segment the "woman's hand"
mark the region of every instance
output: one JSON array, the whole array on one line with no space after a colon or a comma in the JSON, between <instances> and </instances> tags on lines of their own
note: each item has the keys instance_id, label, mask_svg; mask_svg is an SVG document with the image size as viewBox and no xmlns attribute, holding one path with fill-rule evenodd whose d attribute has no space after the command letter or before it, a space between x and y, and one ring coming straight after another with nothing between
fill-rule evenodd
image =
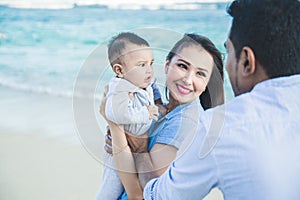
<instances>
[{"instance_id":1,"label":"woman's hand","mask_svg":"<svg viewBox=\"0 0 300 200\"><path fill-rule=\"evenodd\" d=\"M112 138L110 134L110 130L108 130L106 135L105 138L105 143L104 150L108 153L112 155L113 154L112 149Z\"/></svg>"},{"instance_id":2,"label":"woman's hand","mask_svg":"<svg viewBox=\"0 0 300 200\"><path fill-rule=\"evenodd\" d=\"M101 102L99 110L100 114L103 116L107 123L108 123L109 127L116 126L120 126L111 121L106 118L105 111L106 103L107 99L106 97L108 90L108 85L105 85L104 90L104 94L102 99Z\"/></svg>"},{"instance_id":3,"label":"woman's hand","mask_svg":"<svg viewBox=\"0 0 300 200\"><path fill-rule=\"evenodd\" d=\"M106 99L106 95L108 91L108 87L107 84L104 88L104 94L102 99L101 102L99 110L100 113L108 123L109 120L106 117L105 113ZM104 149L107 153L112 154L112 138L110 133L110 129L108 128L107 131L107 133L105 137L105 144ZM106 126L108 127L110 126Z\"/></svg>"},{"instance_id":4,"label":"woman's hand","mask_svg":"<svg viewBox=\"0 0 300 200\"><path fill-rule=\"evenodd\" d=\"M152 119L156 121L158 120L158 115L159 111L158 113L158 107L155 105L151 105L147 106L147 107L149 114L149 119Z\"/></svg>"},{"instance_id":5,"label":"woman's hand","mask_svg":"<svg viewBox=\"0 0 300 200\"><path fill-rule=\"evenodd\" d=\"M99 111L100 113L104 118L108 123L108 119L106 118L105 111L106 102L107 98L106 100L106 95L108 91L108 86L107 84L104 88L104 94L102 99L101 102Z\"/></svg>"},{"instance_id":6,"label":"woman's hand","mask_svg":"<svg viewBox=\"0 0 300 200\"><path fill-rule=\"evenodd\" d=\"M162 115L160 116L165 116L167 113L167 109L165 105L161 104L156 104L157 108L158 106L158 112Z\"/></svg>"},{"instance_id":7,"label":"woman's hand","mask_svg":"<svg viewBox=\"0 0 300 200\"><path fill-rule=\"evenodd\" d=\"M107 153L112 154L112 138L111 134L110 129L109 127L116 126L117 126L116 124L106 118L105 112L106 100L106 95L108 91L108 86L107 84L104 88L104 94L102 99L101 102L99 110L100 113L104 118L108 124L107 133L105 137L105 144L104 149Z\"/></svg>"}]
</instances>

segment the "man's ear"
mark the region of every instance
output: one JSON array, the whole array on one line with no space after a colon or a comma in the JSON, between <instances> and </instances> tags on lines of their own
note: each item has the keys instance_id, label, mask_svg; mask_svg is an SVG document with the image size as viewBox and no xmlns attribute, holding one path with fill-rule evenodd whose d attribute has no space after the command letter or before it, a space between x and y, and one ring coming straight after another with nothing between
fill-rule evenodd
<instances>
[{"instance_id":1,"label":"man's ear","mask_svg":"<svg viewBox=\"0 0 300 200\"><path fill-rule=\"evenodd\" d=\"M114 64L113 66L113 70L117 75L119 78L123 78L124 76L123 72L123 68L122 65L118 64Z\"/></svg>"},{"instance_id":2,"label":"man's ear","mask_svg":"<svg viewBox=\"0 0 300 200\"><path fill-rule=\"evenodd\" d=\"M243 47L242 52L241 50L240 61L239 60L241 66L242 64L243 70L242 72L243 76L249 76L254 74L256 67L255 60L255 56L253 50L249 47Z\"/></svg>"}]
</instances>

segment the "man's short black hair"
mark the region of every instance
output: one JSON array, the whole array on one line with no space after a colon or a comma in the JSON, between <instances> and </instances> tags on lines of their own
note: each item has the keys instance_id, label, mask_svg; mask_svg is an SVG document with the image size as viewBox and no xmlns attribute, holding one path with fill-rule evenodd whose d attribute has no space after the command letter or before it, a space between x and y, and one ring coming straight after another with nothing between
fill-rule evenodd
<instances>
[{"instance_id":1,"label":"man's short black hair","mask_svg":"<svg viewBox=\"0 0 300 200\"><path fill-rule=\"evenodd\" d=\"M235 49L237 61L238 60L243 47L248 46L253 50L257 60L262 66L269 77L272 78L300 73L300 2L297 0L236 0L228 7L227 11L233 18L232 25L229 37Z\"/></svg>"}]
</instances>

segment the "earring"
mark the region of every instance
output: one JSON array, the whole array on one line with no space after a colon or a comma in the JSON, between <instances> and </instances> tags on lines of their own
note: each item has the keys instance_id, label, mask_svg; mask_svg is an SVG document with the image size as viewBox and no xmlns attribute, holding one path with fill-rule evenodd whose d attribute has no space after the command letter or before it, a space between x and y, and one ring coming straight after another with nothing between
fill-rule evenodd
<instances>
[{"instance_id":1,"label":"earring","mask_svg":"<svg viewBox=\"0 0 300 200\"><path fill-rule=\"evenodd\" d=\"M168 94L168 89L166 85L165 87L165 96L167 101L169 101L169 94L168 96L169 92Z\"/></svg>"}]
</instances>

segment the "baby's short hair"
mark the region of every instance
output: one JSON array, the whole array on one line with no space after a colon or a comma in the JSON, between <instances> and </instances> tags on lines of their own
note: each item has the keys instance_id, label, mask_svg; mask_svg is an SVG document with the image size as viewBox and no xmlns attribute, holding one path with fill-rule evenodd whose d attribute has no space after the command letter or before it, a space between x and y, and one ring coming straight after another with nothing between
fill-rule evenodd
<instances>
[{"instance_id":1,"label":"baby's short hair","mask_svg":"<svg viewBox=\"0 0 300 200\"><path fill-rule=\"evenodd\" d=\"M108 45L108 55L109 61L112 67L115 64L122 64L122 60L121 59L123 52L126 47L127 46L125 45L129 43L141 46L145 46L149 47L149 46L148 42L139 36L133 33L129 32L125 32L118 34L119 35L113 37L110 41Z\"/></svg>"}]
</instances>

